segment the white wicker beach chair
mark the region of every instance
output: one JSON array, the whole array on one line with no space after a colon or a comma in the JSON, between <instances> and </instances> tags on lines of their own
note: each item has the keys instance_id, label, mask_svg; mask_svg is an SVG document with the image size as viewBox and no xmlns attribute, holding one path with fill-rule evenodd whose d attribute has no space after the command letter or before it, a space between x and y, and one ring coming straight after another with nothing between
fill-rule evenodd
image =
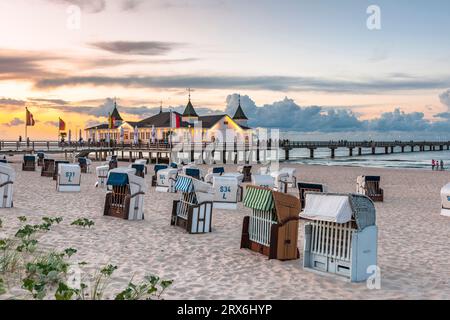
<instances>
[{"instance_id":1,"label":"white wicker beach chair","mask_svg":"<svg viewBox=\"0 0 450 320\"><path fill-rule=\"evenodd\" d=\"M144 220L144 215L143 209L144 207L144 195L148 188L144 178L137 176L135 169L119 167L110 171L108 175L107 184L108 191L105 198L104 215L129 220Z\"/></svg>"},{"instance_id":2,"label":"white wicker beach chair","mask_svg":"<svg viewBox=\"0 0 450 320\"><path fill-rule=\"evenodd\" d=\"M73 164L59 164L56 186L58 192L81 192L81 169L79 165Z\"/></svg>"},{"instance_id":3,"label":"white wicker beach chair","mask_svg":"<svg viewBox=\"0 0 450 320\"><path fill-rule=\"evenodd\" d=\"M95 184L95 187L106 187L106 185L108 173L110 169L109 165L104 165L96 167L96 172L97 180Z\"/></svg>"},{"instance_id":4,"label":"white wicker beach chair","mask_svg":"<svg viewBox=\"0 0 450 320\"><path fill-rule=\"evenodd\" d=\"M165 192L174 193L176 192L175 187L175 186L177 179L178 173L178 169L172 168L166 168L168 169L163 169L158 171L157 173L156 190L158 192Z\"/></svg>"},{"instance_id":5,"label":"white wicker beach chair","mask_svg":"<svg viewBox=\"0 0 450 320\"><path fill-rule=\"evenodd\" d=\"M371 275L368 271L369 266L377 266L377 232L375 207L371 199L365 196L356 194L306 193L306 209L300 214L301 218L308 220L304 228L304 259L303 264L305 269L337 275L348 279L353 282L363 282Z\"/></svg>"},{"instance_id":6,"label":"white wicker beach chair","mask_svg":"<svg viewBox=\"0 0 450 320\"><path fill-rule=\"evenodd\" d=\"M13 208L13 188L15 180L15 172L13 168L7 164L3 163L0 163L0 208Z\"/></svg>"},{"instance_id":7,"label":"white wicker beach chair","mask_svg":"<svg viewBox=\"0 0 450 320\"><path fill-rule=\"evenodd\" d=\"M441 215L446 216L450 216L450 183L446 185L441 189Z\"/></svg>"},{"instance_id":8,"label":"white wicker beach chair","mask_svg":"<svg viewBox=\"0 0 450 320\"><path fill-rule=\"evenodd\" d=\"M242 187L238 177L234 176L214 176L213 179L214 204L214 208L220 209L237 210L237 203L242 201L243 188Z\"/></svg>"},{"instance_id":9,"label":"white wicker beach chair","mask_svg":"<svg viewBox=\"0 0 450 320\"><path fill-rule=\"evenodd\" d=\"M198 233L205 233L213 231L212 230L213 195L211 185L188 176L179 175L175 186L176 190L181 192L181 199L174 201L172 210L171 221L171 225L178 226L193 234Z\"/></svg>"}]
</instances>

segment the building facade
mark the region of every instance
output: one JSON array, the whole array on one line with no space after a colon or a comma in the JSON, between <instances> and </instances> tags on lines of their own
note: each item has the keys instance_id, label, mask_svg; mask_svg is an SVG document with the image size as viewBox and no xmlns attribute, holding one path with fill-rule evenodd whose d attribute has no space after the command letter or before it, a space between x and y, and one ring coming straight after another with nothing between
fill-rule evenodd
<instances>
[{"instance_id":1,"label":"building facade","mask_svg":"<svg viewBox=\"0 0 450 320\"><path fill-rule=\"evenodd\" d=\"M121 116L116 104L110 117L114 119L112 129L108 123L90 127L85 129L86 139L93 142L108 141L110 140L119 143L132 143L136 141L135 136L139 142L144 143L167 142L171 139L173 143L180 142L217 142L250 141L252 134L252 130L247 124L248 120L239 102L235 115L232 117L226 114L198 116L189 98L189 101L183 113L173 112L165 112L161 109L159 113L155 115L137 122L133 121L125 121Z\"/></svg>"}]
</instances>

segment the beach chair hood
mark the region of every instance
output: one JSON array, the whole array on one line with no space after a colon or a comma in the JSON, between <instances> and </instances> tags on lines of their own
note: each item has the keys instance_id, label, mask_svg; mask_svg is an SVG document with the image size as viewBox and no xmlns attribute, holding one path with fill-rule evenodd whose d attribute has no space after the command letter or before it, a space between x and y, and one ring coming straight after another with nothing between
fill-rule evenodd
<instances>
[{"instance_id":1,"label":"beach chair hood","mask_svg":"<svg viewBox=\"0 0 450 320\"><path fill-rule=\"evenodd\" d=\"M252 175L252 184L256 186L260 186L270 188L274 188L275 186L275 178L270 175Z\"/></svg>"},{"instance_id":2,"label":"beach chair hood","mask_svg":"<svg viewBox=\"0 0 450 320\"><path fill-rule=\"evenodd\" d=\"M195 192L197 203L209 202L213 202L213 195L211 187L209 184L193 178L189 176L180 175L177 180L175 187L176 190L185 193Z\"/></svg>"},{"instance_id":3,"label":"beach chair hood","mask_svg":"<svg viewBox=\"0 0 450 320\"><path fill-rule=\"evenodd\" d=\"M131 168L117 168L110 171L108 175L107 186L123 186L129 184L130 188L130 193L133 194L140 192L146 192L148 188L144 178L135 175L137 169Z\"/></svg>"},{"instance_id":4,"label":"beach chair hood","mask_svg":"<svg viewBox=\"0 0 450 320\"><path fill-rule=\"evenodd\" d=\"M258 187L252 186L247 186L245 195L243 203L245 207L256 210L265 211L271 211L275 206L274 199L272 194L272 190L265 188Z\"/></svg>"},{"instance_id":5,"label":"beach chair hood","mask_svg":"<svg viewBox=\"0 0 450 320\"><path fill-rule=\"evenodd\" d=\"M368 226L375 225L376 221L374 203L367 197L362 195L350 194L311 193L306 193L306 207L300 216L305 219L332 222L343 224L348 222L354 219L359 230L362 230Z\"/></svg>"},{"instance_id":6,"label":"beach chair hood","mask_svg":"<svg viewBox=\"0 0 450 320\"><path fill-rule=\"evenodd\" d=\"M14 168L9 165L4 163L0 163L0 184L9 181L15 182L16 174Z\"/></svg>"}]
</instances>

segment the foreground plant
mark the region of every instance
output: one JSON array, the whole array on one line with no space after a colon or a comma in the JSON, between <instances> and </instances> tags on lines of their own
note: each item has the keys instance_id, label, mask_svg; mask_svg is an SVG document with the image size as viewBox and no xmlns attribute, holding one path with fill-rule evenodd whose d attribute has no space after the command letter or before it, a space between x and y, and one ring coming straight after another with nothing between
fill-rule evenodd
<instances>
[{"instance_id":1,"label":"foreground plant","mask_svg":"<svg viewBox=\"0 0 450 320\"><path fill-rule=\"evenodd\" d=\"M90 220L86 218L81 218L72 222L71 225L79 226L82 227L86 228L86 227L90 228L95 224L94 221Z\"/></svg>"},{"instance_id":2,"label":"foreground plant","mask_svg":"<svg viewBox=\"0 0 450 320\"><path fill-rule=\"evenodd\" d=\"M115 297L115 300L143 300L160 299L163 294L165 290L171 286L173 282L172 280L162 280L156 276L146 276L145 281L137 285L130 281L126 289L124 290Z\"/></svg>"}]
</instances>

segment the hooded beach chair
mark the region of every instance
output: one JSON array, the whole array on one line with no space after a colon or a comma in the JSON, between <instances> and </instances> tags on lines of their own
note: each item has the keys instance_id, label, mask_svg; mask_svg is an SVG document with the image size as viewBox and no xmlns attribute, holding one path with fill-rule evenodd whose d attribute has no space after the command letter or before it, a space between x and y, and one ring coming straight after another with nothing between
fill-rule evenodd
<instances>
[{"instance_id":1,"label":"hooded beach chair","mask_svg":"<svg viewBox=\"0 0 450 320\"><path fill-rule=\"evenodd\" d=\"M192 168L185 168L184 173L187 176L189 176L195 179L200 180L201 180L201 170L198 168L194 168L190 167Z\"/></svg>"},{"instance_id":2,"label":"hooded beach chair","mask_svg":"<svg viewBox=\"0 0 450 320\"><path fill-rule=\"evenodd\" d=\"M135 169L135 174L140 177L144 178L145 176L145 166L144 164L134 163L129 166L130 168Z\"/></svg>"},{"instance_id":3,"label":"hooded beach chair","mask_svg":"<svg viewBox=\"0 0 450 320\"><path fill-rule=\"evenodd\" d=\"M55 161L54 159L50 159L47 158L43 159L43 164L41 170L41 176L44 177L53 177L54 172L55 168Z\"/></svg>"},{"instance_id":4,"label":"hooded beach chair","mask_svg":"<svg viewBox=\"0 0 450 320\"><path fill-rule=\"evenodd\" d=\"M104 165L96 167L96 174L97 180L95 184L95 187L105 187L106 185L108 174L108 173L110 169L109 165Z\"/></svg>"},{"instance_id":5,"label":"hooded beach chair","mask_svg":"<svg viewBox=\"0 0 450 320\"><path fill-rule=\"evenodd\" d=\"M275 179L273 176L269 175L252 175L251 181L252 185L272 189L276 188L275 187Z\"/></svg>"},{"instance_id":6,"label":"hooded beach chair","mask_svg":"<svg viewBox=\"0 0 450 320\"><path fill-rule=\"evenodd\" d=\"M104 215L129 220L144 220L144 215L143 209L144 201L144 195L148 188L144 178L140 177L135 174L135 169L129 168L123 168L119 167L110 171L108 175L107 184L108 191L106 195L104 210Z\"/></svg>"},{"instance_id":7,"label":"hooded beach chair","mask_svg":"<svg viewBox=\"0 0 450 320\"><path fill-rule=\"evenodd\" d=\"M238 177L234 176L213 176L214 208L220 209L237 210L237 203L242 201L243 189L241 185L241 182Z\"/></svg>"},{"instance_id":8,"label":"hooded beach chair","mask_svg":"<svg viewBox=\"0 0 450 320\"><path fill-rule=\"evenodd\" d=\"M446 216L450 216L450 183L446 185L441 189L441 215Z\"/></svg>"},{"instance_id":9,"label":"hooded beach chair","mask_svg":"<svg viewBox=\"0 0 450 320\"><path fill-rule=\"evenodd\" d=\"M117 168L118 168L118 159L117 155L111 155L113 156L109 156L105 159L108 160L102 164L104 165L108 165L110 170Z\"/></svg>"},{"instance_id":10,"label":"hooded beach chair","mask_svg":"<svg viewBox=\"0 0 450 320\"><path fill-rule=\"evenodd\" d=\"M252 166L239 166L238 168L238 172L244 175L243 183L244 182L248 182L252 181L252 176L251 172Z\"/></svg>"},{"instance_id":11,"label":"hooded beach chair","mask_svg":"<svg viewBox=\"0 0 450 320\"><path fill-rule=\"evenodd\" d=\"M13 208L13 187L15 180L15 172L13 168L7 164L0 163L0 208Z\"/></svg>"},{"instance_id":12,"label":"hooded beach chair","mask_svg":"<svg viewBox=\"0 0 450 320\"><path fill-rule=\"evenodd\" d=\"M213 195L211 186L206 183L185 175L179 175L175 187L176 190L181 192L181 199L173 201L173 206L171 218L171 225L179 226L192 234L212 232Z\"/></svg>"},{"instance_id":13,"label":"hooded beach chair","mask_svg":"<svg viewBox=\"0 0 450 320\"><path fill-rule=\"evenodd\" d=\"M371 199L376 202L382 202L384 199L384 191L380 187L380 180L381 180L380 176L358 176L357 179L357 185L356 189L357 189L356 193L368 196Z\"/></svg>"},{"instance_id":14,"label":"hooded beach chair","mask_svg":"<svg viewBox=\"0 0 450 320\"><path fill-rule=\"evenodd\" d=\"M377 266L377 232L375 207L371 199L363 195L356 194L306 193L306 206L300 217L307 220L304 227L304 258L303 265L305 269L334 274L348 279L352 282L358 282L365 281L371 274L367 273L368 266Z\"/></svg>"},{"instance_id":15,"label":"hooded beach chair","mask_svg":"<svg viewBox=\"0 0 450 320\"><path fill-rule=\"evenodd\" d=\"M56 161L55 162L54 167L53 180L55 180L56 181L58 176L59 164L69 164L69 161L65 160L58 160Z\"/></svg>"},{"instance_id":16,"label":"hooded beach chair","mask_svg":"<svg viewBox=\"0 0 450 320\"><path fill-rule=\"evenodd\" d=\"M156 191L159 192L165 192L174 193L176 192L175 187L175 186L177 179L178 173L178 169L170 168L166 168L168 169L164 169L158 170L157 174Z\"/></svg>"},{"instance_id":17,"label":"hooded beach chair","mask_svg":"<svg viewBox=\"0 0 450 320\"><path fill-rule=\"evenodd\" d=\"M168 167L168 165L162 164L156 164L154 167L154 175L152 177L152 186L155 187L156 187L157 183L157 174L159 170L167 169Z\"/></svg>"},{"instance_id":18,"label":"hooded beach chair","mask_svg":"<svg viewBox=\"0 0 450 320\"><path fill-rule=\"evenodd\" d=\"M24 155L23 159L22 170L25 171L36 171L36 156L34 155Z\"/></svg>"},{"instance_id":19,"label":"hooded beach chair","mask_svg":"<svg viewBox=\"0 0 450 320\"><path fill-rule=\"evenodd\" d=\"M136 159L134 163L135 164L139 165L143 165L144 167L144 173L147 174L148 172L147 163L148 165L148 160L144 159Z\"/></svg>"},{"instance_id":20,"label":"hooded beach chair","mask_svg":"<svg viewBox=\"0 0 450 320\"><path fill-rule=\"evenodd\" d=\"M225 172L225 171L224 167L214 167L208 169L208 173L206 174L204 179L205 181L206 182L212 184L213 182L213 177L215 177L223 175Z\"/></svg>"},{"instance_id":21,"label":"hooded beach chair","mask_svg":"<svg viewBox=\"0 0 450 320\"><path fill-rule=\"evenodd\" d=\"M75 164L68 164L60 163L58 168L57 187L57 192L81 192L81 169L79 165Z\"/></svg>"},{"instance_id":22,"label":"hooded beach chair","mask_svg":"<svg viewBox=\"0 0 450 320\"><path fill-rule=\"evenodd\" d=\"M321 193L329 191L326 185L313 183L299 182L297 185L299 193L299 197L302 209L305 208L305 196L307 192L316 192Z\"/></svg>"},{"instance_id":23,"label":"hooded beach chair","mask_svg":"<svg viewBox=\"0 0 450 320\"><path fill-rule=\"evenodd\" d=\"M287 193L288 189L288 183L289 175L287 172L278 171L270 173L270 174L274 179L275 186L275 190L283 193Z\"/></svg>"},{"instance_id":24,"label":"hooded beach chair","mask_svg":"<svg viewBox=\"0 0 450 320\"><path fill-rule=\"evenodd\" d=\"M91 160L86 157L81 157L79 158L78 159L78 163L81 169L81 172L84 173L88 173L90 172L90 168Z\"/></svg>"},{"instance_id":25,"label":"hooded beach chair","mask_svg":"<svg viewBox=\"0 0 450 320\"><path fill-rule=\"evenodd\" d=\"M285 183L286 181L288 185L295 188L297 182L296 173L296 169L294 168L281 168L279 171L282 173L287 173L288 175L286 179L285 177Z\"/></svg>"},{"instance_id":26,"label":"hooded beach chair","mask_svg":"<svg viewBox=\"0 0 450 320\"><path fill-rule=\"evenodd\" d=\"M282 193L265 188L249 185L246 189L246 194L244 198L244 206L248 208L252 209L252 215L244 217L241 242L241 248L246 248L260 253L272 259L285 260L299 259L299 252L297 247L300 205L298 199L294 196Z\"/></svg>"},{"instance_id":27,"label":"hooded beach chair","mask_svg":"<svg viewBox=\"0 0 450 320\"><path fill-rule=\"evenodd\" d=\"M40 165L40 167L44 165L44 160L46 157L45 153L41 151L39 151L36 153L37 157L37 163L39 167Z\"/></svg>"}]
</instances>

